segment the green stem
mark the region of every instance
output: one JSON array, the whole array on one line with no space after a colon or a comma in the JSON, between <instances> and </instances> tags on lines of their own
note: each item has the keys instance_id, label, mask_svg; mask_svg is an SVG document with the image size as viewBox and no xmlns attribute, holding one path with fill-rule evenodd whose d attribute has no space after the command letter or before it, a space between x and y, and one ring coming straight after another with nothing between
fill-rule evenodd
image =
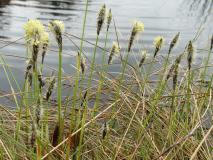
<instances>
[{"instance_id":1,"label":"green stem","mask_svg":"<svg viewBox=\"0 0 213 160\"><path fill-rule=\"evenodd\" d=\"M82 120L81 125L82 129L80 133L80 139L77 155L77 160L80 158L81 148L81 147L83 140L84 131L84 127L83 127L85 122L87 110L88 99L86 97L86 102L84 103L83 116L81 120ZM95 46L93 54L93 56L91 65L91 69L88 82L87 86L88 90L91 86L92 78L95 64L95 60L96 56L97 46L99 38L99 37L97 34ZM79 124L79 122L76 123ZM79 117L78 119L80 120ZM89 93L89 90L88 91Z\"/></svg>"},{"instance_id":2,"label":"green stem","mask_svg":"<svg viewBox=\"0 0 213 160\"><path fill-rule=\"evenodd\" d=\"M80 65L77 65L76 77L74 90L73 93L73 98L72 109L71 114L71 119L73 119L72 115L73 117L75 114L75 109L77 96L79 85L80 69ZM85 10L83 24L82 34L81 37L80 52L79 51L80 56L82 55L83 47L84 39L86 24L87 15L88 11L88 0L84 0L86 1ZM72 123L71 122L70 131L74 129L73 128L74 124ZM84 74L82 78L82 79L84 78Z\"/></svg>"},{"instance_id":3,"label":"green stem","mask_svg":"<svg viewBox=\"0 0 213 160\"><path fill-rule=\"evenodd\" d=\"M57 97L58 105L58 115L59 131L59 142L61 141L63 125L62 127L63 123L62 125L62 119L61 115L62 116L61 112L62 104L62 92L61 94L62 86L62 81L61 83L62 79L62 45L60 45L59 48L59 54L58 69L58 93Z\"/></svg>"},{"instance_id":4,"label":"green stem","mask_svg":"<svg viewBox=\"0 0 213 160\"><path fill-rule=\"evenodd\" d=\"M102 87L104 78L104 74L106 70L105 64L106 60L106 48L108 37L108 29L105 37L105 39L104 48L102 58L102 65L101 76L99 82L97 94L95 102L93 109L93 115L92 117L96 116L95 115L98 111L97 112L97 107L99 104L99 103L101 92Z\"/></svg>"}]
</instances>

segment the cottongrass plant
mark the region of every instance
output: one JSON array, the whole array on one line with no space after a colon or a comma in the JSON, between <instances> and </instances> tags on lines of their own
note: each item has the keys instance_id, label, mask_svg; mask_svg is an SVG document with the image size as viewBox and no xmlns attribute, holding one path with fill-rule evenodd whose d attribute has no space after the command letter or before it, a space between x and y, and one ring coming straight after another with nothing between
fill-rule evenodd
<instances>
[{"instance_id":1,"label":"cottongrass plant","mask_svg":"<svg viewBox=\"0 0 213 160\"><path fill-rule=\"evenodd\" d=\"M108 64L111 64L113 57L114 56L117 54L119 54L120 50L120 48L116 42L113 42L113 43L110 53L108 60Z\"/></svg>"},{"instance_id":2,"label":"cottongrass plant","mask_svg":"<svg viewBox=\"0 0 213 160\"><path fill-rule=\"evenodd\" d=\"M124 76L124 71L125 73L126 66L128 62L127 63L129 55L129 54L133 45L133 43L135 39L138 35L140 33L144 31L144 24L142 22L138 21L134 21L130 36L128 43L127 52L127 54L124 60L124 62L122 62L123 67L122 65L121 77L120 80L123 80Z\"/></svg>"},{"instance_id":3,"label":"cottongrass plant","mask_svg":"<svg viewBox=\"0 0 213 160\"><path fill-rule=\"evenodd\" d=\"M100 9L98 13L97 20L97 27L96 25L97 31L96 40L94 49L92 58L91 63L90 71L88 79L87 88L90 88L92 84L92 80L95 64L97 49L100 34L106 19L106 6L107 5L103 4ZM82 115L80 119L81 119L81 127L83 127L84 126L87 114L88 106L87 108L88 101L86 98L84 105L84 110ZM83 141L84 133L84 127L80 133L80 136L79 145L77 153L77 159L81 158L80 157L81 150L81 146ZM96 109L97 101L96 101L93 108L93 116L95 113ZM106 39L107 39L108 32L107 30ZM99 93L101 87L99 87L98 90ZM97 99L99 98L99 94L97 94ZM91 93L88 90L87 94ZM105 39L105 43L106 45L106 41ZM78 115L79 117L79 114Z\"/></svg>"},{"instance_id":4,"label":"cottongrass plant","mask_svg":"<svg viewBox=\"0 0 213 160\"><path fill-rule=\"evenodd\" d=\"M98 45L98 38L104 28L104 17L98 17L96 40L92 60L83 61L83 50L84 34L87 12L86 8L80 47L77 57L76 75L63 75L62 70L63 23L59 21L51 21L49 24L59 48L58 89L55 85L57 80L53 75L47 76L42 72L42 68L46 67L44 58L48 50L50 41L44 41L46 32L44 27L39 20L30 20L27 24L25 37L28 50L28 61L23 79L25 82L23 91L16 81L11 68L1 56L0 62L11 88L11 93L2 93L0 97L7 97L16 104L17 110L0 104L0 159L51 159L55 160L62 159L153 159L212 159L212 152L213 140L211 135L213 130L212 119L208 115L212 108L212 98L213 76L202 69L213 67L209 62L212 50L212 38L208 47L202 50L208 50L208 55L202 66L193 63L194 47L194 41L190 41L183 53L179 54L170 65L169 55L173 52L179 40L180 33L176 34L167 47L163 45L164 37L155 38L154 55L149 59L144 51L139 62L128 62L128 56L135 47L134 42L138 34L143 31L144 26L140 22L134 23L128 43L126 44L127 56L120 61L121 72L111 74L108 69L114 56L120 51L119 42L113 43L106 60L108 40L108 33L112 19L111 12L108 12L106 29L105 42L103 49L104 57L101 66L95 64L95 56ZM98 15L103 15L107 7L103 5ZM168 56L166 61L158 59L160 54ZM62 87L67 87L69 91L66 96ZM162 47L168 50L165 54L161 51ZM67 97L63 100L61 99L62 93ZM202 72L201 76L194 70ZM67 80L62 82L62 76ZM57 97L52 96L57 91ZM42 58L40 64L38 56ZM88 77L88 84L84 83ZM152 78L153 74L156 78ZM41 63L41 68L38 67Z\"/></svg>"},{"instance_id":5,"label":"cottongrass plant","mask_svg":"<svg viewBox=\"0 0 213 160\"><path fill-rule=\"evenodd\" d=\"M142 51L142 57L139 63L139 67L143 67L142 66L144 63L146 59L147 55L147 51L145 50L146 51Z\"/></svg>"},{"instance_id":6,"label":"cottongrass plant","mask_svg":"<svg viewBox=\"0 0 213 160\"><path fill-rule=\"evenodd\" d=\"M97 23L97 35L99 35L105 20L106 10L106 5L104 4L101 8L98 14Z\"/></svg>"},{"instance_id":7,"label":"cottongrass plant","mask_svg":"<svg viewBox=\"0 0 213 160\"><path fill-rule=\"evenodd\" d=\"M190 72L192 64L192 63L194 52L194 48L192 42L193 41L189 41L189 43L187 49L187 54L188 52L187 57L188 69Z\"/></svg>"},{"instance_id":8,"label":"cottongrass plant","mask_svg":"<svg viewBox=\"0 0 213 160\"><path fill-rule=\"evenodd\" d=\"M128 44L128 50L126 51L130 52L131 49L134 41L136 37L139 33L144 31L144 24L143 23L139 21L135 21L133 25L133 26L130 37Z\"/></svg>"},{"instance_id":9,"label":"cottongrass plant","mask_svg":"<svg viewBox=\"0 0 213 160\"><path fill-rule=\"evenodd\" d=\"M170 55L171 52L175 46L176 46L180 36L180 32L178 32L172 40L169 47L168 55Z\"/></svg>"},{"instance_id":10,"label":"cottongrass plant","mask_svg":"<svg viewBox=\"0 0 213 160\"><path fill-rule=\"evenodd\" d=\"M33 133L37 133L40 128L39 126L39 122L42 117L43 108L42 107L42 100L40 100L41 94L41 89L44 85L44 82L41 74L39 74L37 63L39 54L41 49L44 45L45 44L47 49L47 47L49 42L49 36L45 29L44 25L38 20L29 20L24 26L25 34L25 38L26 44L29 49L27 55L28 55L30 59L27 66L25 76L25 82L27 82L27 78L28 80L30 88L31 87L33 83L33 88L30 89L33 90L33 100L31 101L37 101L36 104L33 116L31 117L32 123L31 125L37 125L34 127L36 131L33 131ZM24 99L27 99L26 101L24 100L24 104L26 104L26 116L30 116L30 109L28 105L30 105L33 103L28 101L29 96L28 92L30 91L28 87L28 83L25 83L24 86L24 92L26 92L25 96L24 94ZM33 134L35 135L36 143L36 152L39 160L40 157L41 159L41 147L40 143L41 135L37 134ZM30 55L28 54L31 53Z\"/></svg>"},{"instance_id":11,"label":"cottongrass plant","mask_svg":"<svg viewBox=\"0 0 213 160\"><path fill-rule=\"evenodd\" d=\"M62 34L64 31L64 24L63 22L58 20L54 20L49 23L49 28L50 30L53 34L54 35L58 45L59 50L58 59L58 93L57 97L58 109L58 117L59 129L59 133L58 144L62 139L63 125L62 114L61 107L62 109L62 42Z\"/></svg>"},{"instance_id":12,"label":"cottongrass plant","mask_svg":"<svg viewBox=\"0 0 213 160\"><path fill-rule=\"evenodd\" d=\"M157 36L154 40L153 44L154 44L155 48L154 55L154 59L162 47L164 43L165 40L164 39L162 36Z\"/></svg>"},{"instance_id":13,"label":"cottongrass plant","mask_svg":"<svg viewBox=\"0 0 213 160\"><path fill-rule=\"evenodd\" d=\"M83 55L82 57L78 51L77 60L77 65L78 67L76 68L80 68L82 74L84 74L86 67L86 60Z\"/></svg>"},{"instance_id":14,"label":"cottongrass plant","mask_svg":"<svg viewBox=\"0 0 213 160\"><path fill-rule=\"evenodd\" d=\"M47 32L46 32L43 24L38 20L29 20L24 26L25 31L25 35L26 43L31 48L32 52L31 56L33 64L33 68L35 71L36 67L35 69L36 66L39 49L42 44L43 47L45 43L46 47L46 49L49 41L49 36Z\"/></svg>"},{"instance_id":15,"label":"cottongrass plant","mask_svg":"<svg viewBox=\"0 0 213 160\"><path fill-rule=\"evenodd\" d=\"M109 30L112 19L112 12L110 8L107 15L107 32Z\"/></svg>"}]
</instances>

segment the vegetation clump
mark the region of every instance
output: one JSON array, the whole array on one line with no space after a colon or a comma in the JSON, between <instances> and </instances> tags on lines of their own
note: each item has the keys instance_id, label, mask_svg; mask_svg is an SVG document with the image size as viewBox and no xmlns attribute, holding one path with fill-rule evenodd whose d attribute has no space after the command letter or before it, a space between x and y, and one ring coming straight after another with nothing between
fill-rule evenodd
<instances>
[{"instance_id":1,"label":"vegetation clump","mask_svg":"<svg viewBox=\"0 0 213 160\"><path fill-rule=\"evenodd\" d=\"M58 48L58 69L47 75L43 70L47 66L44 61L47 52L53 52L49 48L50 39L46 27L38 20L29 20L24 26L27 52L26 57L27 61L22 88L17 82L10 67L0 54L0 62L11 88L11 94L1 95L10 97L16 106L15 110L0 104L0 159L18 160L25 159L47 160L68 159L147 159L194 159L209 160L213 158L213 128L212 117L213 103L212 99L213 83L213 75L209 73L213 44L213 35L210 39L209 48L205 49L208 58L204 58L201 66L193 63L195 50L194 46L195 40L189 41L182 53L175 54L175 48L180 40L180 31L176 34L169 44L166 54L162 48L166 48L164 36L157 36L154 40L154 46L151 51L143 47L133 53L133 48L139 45L134 45L136 37L140 32L144 32L144 24L139 21L134 22L127 45L121 48L117 37L110 50L107 48L109 31L114 32L118 36L115 20L114 26L110 25L113 20L111 9L108 11L106 26L104 24L106 13L106 5L102 6L97 16L96 44L90 42L94 47L93 54L91 59L86 56L83 43L87 42L84 37L85 28L87 17L87 2L82 32L81 42L76 53L76 74L68 75L63 70L63 38L74 38L64 31L64 22L57 20L50 21L48 26L55 38ZM96 58L97 48L101 49L103 54L101 64L96 64ZM105 35L104 46L99 46L99 37L102 30ZM110 67L117 64L119 72L111 72ZM129 56L133 57L139 56L133 63L129 60ZM62 92L68 88L68 93Z\"/></svg>"}]
</instances>

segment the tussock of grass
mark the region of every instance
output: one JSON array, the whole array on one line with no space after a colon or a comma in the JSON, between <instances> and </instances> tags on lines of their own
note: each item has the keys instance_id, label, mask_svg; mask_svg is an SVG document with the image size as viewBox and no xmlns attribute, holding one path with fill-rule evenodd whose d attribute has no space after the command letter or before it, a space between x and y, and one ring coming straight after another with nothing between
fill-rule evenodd
<instances>
[{"instance_id":1,"label":"tussock of grass","mask_svg":"<svg viewBox=\"0 0 213 160\"><path fill-rule=\"evenodd\" d=\"M181 33L177 33L171 41L167 54L160 51L163 46L164 38L160 36L156 38L152 56L147 57L144 50L141 58L134 64L130 63L128 57L132 55L131 51L133 47L135 36L145 28L142 22L136 22L130 34L130 39L126 49L126 53L120 50L119 41L113 43L111 51L106 50L112 45L108 43L108 31L114 27L117 36L117 29L114 20L114 26L110 23L113 19L113 11L108 11L107 26L104 28L104 23L106 8L105 4L101 8L97 22L97 33L92 61L85 56L83 48L85 42L84 37L88 6L88 1L86 1L81 41L78 52L76 52L77 60L75 75L62 75L62 53L62 37L74 38L72 35L60 31L60 26L64 26L61 21L54 21L50 23L58 45L59 61L58 76L52 75L43 75L42 71L45 66L44 58L49 44L40 44L39 37L41 37L44 29L38 21L42 32L31 33L32 39L27 39L27 58L31 60L26 67L26 72L22 89L16 81L11 69L2 56L0 62L11 88L11 94L1 94L0 97L8 97L17 104L15 109L11 109L4 105L0 105L0 159L117 159L212 159L213 147L212 99L213 83L213 76L208 74L208 70L213 66L210 62L213 42L211 37L208 49L208 56L203 61L203 66L193 65L194 41L190 41L183 52L174 58L170 57L174 51ZM120 53L120 59L116 60L121 67L119 73L111 73L108 65L114 65L113 59L116 58L114 53ZM103 50L102 64L96 69L95 61L97 48ZM100 32L106 33L104 46L98 46ZM66 86L70 91L63 100L62 93ZM36 57L41 53L42 58L41 65ZM57 90L57 100L52 96ZM14 88L19 88L16 92Z\"/></svg>"}]
</instances>

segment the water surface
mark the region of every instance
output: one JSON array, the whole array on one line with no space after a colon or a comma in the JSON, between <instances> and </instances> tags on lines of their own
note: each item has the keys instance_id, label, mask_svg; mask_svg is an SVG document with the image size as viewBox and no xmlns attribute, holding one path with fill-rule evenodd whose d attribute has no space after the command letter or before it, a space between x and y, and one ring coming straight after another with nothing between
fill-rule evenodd
<instances>
[{"instance_id":1,"label":"water surface","mask_svg":"<svg viewBox=\"0 0 213 160\"><path fill-rule=\"evenodd\" d=\"M126 47L132 23L135 19L142 21L145 25L145 31L140 37L137 47L134 51L138 51L142 49L147 49L151 54L153 50L153 40L155 36L160 35L164 36L168 43L177 32L181 32L181 41L173 54L176 55L182 51L188 41L194 38L199 29L201 28L202 32L195 43L198 49L204 48L208 45L208 41L213 32L212 28L213 14L213 0L129 0L89 0L89 9L87 22L85 39L93 43L95 42L96 24L96 16L99 9L104 2L108 8L111 8L119 34L119 38L122 48ZM81 33L83 17L85 6L85 0L26 0L0 0L0 54L3 55L6 61L13 69L14 75L20 83L23 79L25 64L25 59L20 57L25 57L26 53L24 45L24 40L22 39L8 46L4 46L10 42L22 38L24 33L23 28L24 23L26 23L28 19L40 19L44 24L48 24L49 21L53 19L58 19L65 22L66 32L80 37ZM66 74L74 73L75 57L78 49L71 41L64 37L64 50L63 69ZM53 68L57 68L57 52L53 52L57 49L55 43L51 43L51 49L45 60L45 64ZM0 66L0 90L3 92L10 92L10 88L3 70ZM109 48L112 41L116 41L116 38L113 25L110 29L108 48ZM93 45L85 44L84 50L86 55L90 58L92 55ZM78 47L80 43L77 38L72 37L71 39ZM104 34L102 32L99 45L103 46L104 38L103 40ZM199 50L196 59L198 60L207 54L205 53L199 54ZM101 53L98 55L97 62L100 62ZM168 49L164 47L161 54Z\"/></svg>"}]
</instances>

